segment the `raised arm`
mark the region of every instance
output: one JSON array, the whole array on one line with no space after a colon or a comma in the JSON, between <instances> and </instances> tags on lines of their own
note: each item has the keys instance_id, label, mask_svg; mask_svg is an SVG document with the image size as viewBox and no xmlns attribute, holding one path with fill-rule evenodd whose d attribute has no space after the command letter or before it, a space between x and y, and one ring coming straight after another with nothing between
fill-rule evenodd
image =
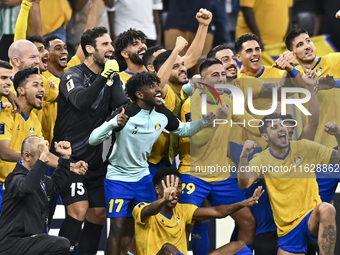
<instances>
[{"instance_id":1,"label":"raised arm","mask_svg":"<svg viewBox=\"0 0 340 255\"><path fill-rule=\"evenodd\" d=\"M330 164L340 164L340 155L339 151L340 145L340 129L338 125L334 122L329 122L325 124L324 131L331 135L332 135L336 138L338 146L338 150L333 150L331 157L329 161Z\"/></svg>"},{"instance_id":2,"label":"raised arm","mask_svg":"<svg viewBox=\"0 0 340 255\"><path fill-rule=\"evenodd\" d=\"M176 44L175 47L169 57L164 63L158 71L157 74L161 81L159 85L161 89L161 94L162 98L165 98L167 94L168 90L168 86L166 86L166 84L171 74L172 69L178 55L184 48L187 44L188 44L184 37L179 36L176 40Z\"/></svg>"},{"instance_id":3,"label":"raised arm","mask_svg":"<svg viewBox=\"0 0 340 255\"><path fill-rule=\"evenodd\" d=\"M32 8L31 21L31 31L32 35L34 35L43 36L42 29L42 22L40 8L40 0L33 0Z\"/></svg>"},{"instance_id":4,"label":"raised arm","mask_svg":"<svg viewBox=\"0 0 340 255\"><path fill-rule=\"evenodd\" d=\"M214 207L205 207L197 208L193 215L193 220L198 221L217 218L223 218L243 208L244 207L250 207L258 203L259 198L263 194L264 190L262 190L262 186L259 186L254 192L253 196L247 199L237 203L226 205L221 205Z\"/></svg>"},{"instance_id":5,"label":"raised arm","mask_svg":"<svg viewBox=\"0 0 340 255\"><path fill-rule=\"evenodd\" d=\"M20 40L22 39L26 39L26 33L28 24L28 20L29 12L32 6L32 1L34 0L23 0L19 14L16 22L14 36L14 41Z\"/></svg>"},{"instance_id":6,"label":"raised arm","mask_svg":"<svg viewBox=\"0 0 340 255\"><path fill-rule=\"evenodd\" d=\"M176 192L178 185L179 179L177 176L175 179L173 174L170 178L169 174L167 177L166 175L166 184L163 179L162 181L161 181L163 189L163 197L153 202L149 205L144 207L141 212L141 221L144 222L150 217L159 213L166 204L174 200L178 200Z\"/></svg>"},{"instance_id":7,"label":"raised arm","mask_svg":"<svg viewBox=\"0 0 340 255\"><path fill-rule=\"evenodd\" d=\"M311 95L311 98L309 102L309 112L312 114L308 116L308 122L306 125L303 129L301 134L299 138L299 140L303 139L307 139L313 141L315 137L316 132L319 122L319 103L317 93L316 94L314 90L315 90L314 83L309 83L307 84ZM316 74L315 72L311 70L307 70L306 73L306 78L308 79L312 79L312 80L316 79Z\"/></svg>"},{"instance_id":8,"label":"raised arm","mask_svg":"<svg viewBox=\"0 0 340 255\"><path fill-rule=\"evenodd\" d=\"M87 19L84 30L84 32L95 27L97 22L97 14L96 16L97 10L97 4L98 0L90 0L90 4L89 11ZM77 56L81 62L84 62L85 58L85 56L81 47L81 45L79 45L77 50L76 53Z\"/></svg>"},{"instance_id":9,"label":"raised arm","mask_svg":"<svg viewBox=\"0 0 340 255\"><path fill-rule=\"evenodd\" d=\"M120 127L124 127L127 121L128 121L128 117L125 113L125 109L123 107L121 113L117 115L109 121L104 123L100 126L94 130L92 132L89 138L89 144L92 145L97 145L99 144L108 138L111 134L113 129L120 126Z\"/></svg>"},{"instance_id":10,"label":"raised arm","mask_svg":"<svg viewBox=\"0 0 340 255\"><path fill-rule=\"evenodd\" d=\"M198 20L199 24L195 37L183 58L184 60L184 64L187 69L189 69L195 65L199 59L201 57L205 42L206 37L208 30L209 25L212 19L212 15L211 12L205 9L200 9L198 13L196 15L196 19Z\"/></svg>"},{"instance_id":11,"label":"raised arm","mask_svg":"<svg viewBox=\"0 0 340 255\"><path fill-rule=\"evenodd\" d=\"M241 189L245 189L250 187L255 181L257 181L258 177L257 173L250 168L249 167L248 156L253 152L256 147L257 146L255 142L250 140L247 140L244 145L240 156L240 162L239 162L237 175L238 179L238 184Z\"/></svg>"},{"instance_id":12,"label":"raised arm","mask_svg":"<svg viewBox=\"0 0 340 255\"><path fill-rule=\"evenodd\" d=\"M4 161L12 162L16 162L20 160L21 158L21 153L10 148L11 142L10 140L0 140L0 158Z\"/></svg>"}]
</instances>

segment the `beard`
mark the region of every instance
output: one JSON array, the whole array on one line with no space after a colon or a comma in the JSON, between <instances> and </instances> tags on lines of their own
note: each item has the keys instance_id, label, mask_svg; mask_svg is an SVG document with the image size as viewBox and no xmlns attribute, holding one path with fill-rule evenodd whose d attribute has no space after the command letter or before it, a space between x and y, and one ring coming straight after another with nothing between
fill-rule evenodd
<instances>
[{"instance_id":1,"label":"beard","mask_svg":"<svg viewBox=\"0 0 340 255\"><path fill-rule=\"evenodd\" d=\"M104 68L105 65L104 58L103 56L100 56L99 51L98 53L97 49L95 49L95 52L93 56L93 60L96 64L102 68Z\"/></svg>"},{"instance_id":2,"label":"beard","mask_svg":"<svg viewBox=\"0 0 340 255\"><path fill-rule=\"evenodd\" d=\"M188 81L179 81L181 80L177 77L172 75L169 77L169 82L173 83L171 84L176 84L183 85L188 83Z\"/></svg>"},{"instance_id":3,"label":"beard","mask_svg":"<svg viewBox=\"0 0 340 255\"><path fill-rule=\"evenodd\" d=\"M143 65L143 61L139 56L138 54L134 53L128 53L129 59L130 57L131 62L137 65Z\"/></svg>"}]
</instances>

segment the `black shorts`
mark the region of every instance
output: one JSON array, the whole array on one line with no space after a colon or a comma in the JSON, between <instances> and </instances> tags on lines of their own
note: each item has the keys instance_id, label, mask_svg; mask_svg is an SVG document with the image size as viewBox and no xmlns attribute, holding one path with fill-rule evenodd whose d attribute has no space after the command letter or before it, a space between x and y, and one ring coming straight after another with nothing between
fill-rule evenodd
<instances>
[{"instance_id":1,"label":"black shorts","mask_svg":"<svg viewBox=\"0 0 340 255\"><path fill-rule=\"evenodd\" d=\"M88 201L90 209L91 208L106 207L104 187L104 181L105 173L104 169L99 169L95 171L88 170L88 172L84 175L78 175L72 172L70 173L67 184L63 188L61 194L63 202L65 206L81 201Z\"/></svg>"},{"instance_id":2,"label":"black shorts","mask_svg":"<svg viewBox=\"0 0 340 255\"><path fill-rule=\"evenodd\" d=\"M256 235L255 234L253 245L255 253L255 255L276 255L277 253L277 239L278 241L277 231L270 231L272 232L263 233Z\"/></svg>"}]
</instances>

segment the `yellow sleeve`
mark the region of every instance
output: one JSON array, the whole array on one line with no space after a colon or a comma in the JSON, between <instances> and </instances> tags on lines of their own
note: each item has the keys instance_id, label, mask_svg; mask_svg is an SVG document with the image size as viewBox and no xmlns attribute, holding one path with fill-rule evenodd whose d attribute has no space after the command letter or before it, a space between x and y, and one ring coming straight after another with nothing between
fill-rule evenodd
<instances>
[{"instance_id":1,"label":"yellow sleeve","mask_svg":"<svg viewBox=\"0 0 340 255\"><path fill-rule=\"evenodd\" d=\"M50 88L50 85L48 81L44 76L40 75L40 76L42 79L45 92L44 99L44 101L50 102L54 102L57 99L58 95L58 91L54 90Z\"/></svg>"},{"instance_id":2,"label":"yellow sleeve","mask_svg":"<svg viewBox=\"0 0 340 255\"><path fill-rule=\"evenodd\" d=\"M194 223L193 218L194 213L198 207L192 204L184 204L185 206L185 215L187 215L186 224L192 224Z\"/></svg>"},{"instance_id":3,"label":"yellow sleeve","mask_svg":"<svg viewBox=\"0 0 340 255\"><path fill-rule=\"evenodd\" d=\"M164 98L165 103L164 106L171 111L173 111L175 107L176 97L172 88L167 84L165 85L168 86L168 90L166 96Z\"/></svg>"},{"instance_id":4,"label":"yellow sleeve","mask_svg":"<svg viewBox=\"0 0 340 255\"><path fill-rule=\"evenodd\" d=\"M29 12L32 6L32 3L25 0L22 1L21 7L16 23L15 27L14 40L15 41L22 39L26 39L26 36L28 21Z\"/></svg>"},{"instance_id":5,"label":"yellow sleeve","mask_svg":"<svg viewBox=\"0 0 340 255\"><path fill-rule=\"evenodd\" d=\"M249 163L249 169L254 171L258 176L259 177L261 176L261 172L262 168L261 167L263 163L264 165L264 163L261 157L261 153L258 153L254 155L252 159ZM248 169L243 170L245 171Z\"/></svg>"},{"instance_id":6,"label":"yellow sleeve","mask_svg":"<svg viewBox=\"0 0 340 255\"><path fill-rule=\"evenodd\" d=\"M14 122L12 111L13 110L10 106L10 108L3 109L0 114L0 120L1 130L4 130L4 134L0 133L0 140L11 140L12 138L12 133Z\"/></svg>"},{"instance_id":7,"label":"yellow sleeve","mask_svg":"<svg viewBox=\"0 0 340 255\"><path fill-rule=\"evenodd\" d=\"M256 2L256 0L240 0L240 6L243 7L248 7L252 8L255 4Z\"/></svg>"},{"instance_id":8,"label":"yellow sleeve","mask_svg":"<svg viewBox=\"0 0 340 255\"><path fill-rule=\"evenodd\" d=\"M304 148L308 148L308 154L310 154L315 155L310 158L317 159L314 161L319 163L317 164L329 164L329 161L332 153L334 149L309 140L304 139L300 140L303 141L306 143L306 147Z\"/></svg>"},{"instance_id":9,"label":"yellow sleeve","mask_svg":"<svg viewBox=\"0 0 340 255\"><path fill-rule=\"evenodd\" d=\"M149 205L150 203L141 202L135 206L133 210L132 215L136 224L140 224L142 225L146 224L147 220L144 222L141 221L141 212L144 207Z\"/></svg>"},{"instance_id":10,"label":"yellow sleeve","mask_svg":"<svg viewBox=\"0 0 340 255\"><path fill-rule=\"evenodd\" d=\"M70 60L68 63L66 68L64 69L65 71L71 67L81 64L81 62L77 55L74 55Z\"/></svg>"},{"instance_id":11,"label":"yellow sleeve","mask_svg":"<svg viewBox=\"0 0 340 255\"><path fill-rule=\"evenodd\" d=\"M334 66L339 67L340 63L340 53L338 52L336 53L330 53L324 57L327 58L328 62L330 66ZM340 73L340 70L338 69L339 70L338 73ZM335 76L335 74L331 74L334 76Z\"/></svg>"}]
</instances>

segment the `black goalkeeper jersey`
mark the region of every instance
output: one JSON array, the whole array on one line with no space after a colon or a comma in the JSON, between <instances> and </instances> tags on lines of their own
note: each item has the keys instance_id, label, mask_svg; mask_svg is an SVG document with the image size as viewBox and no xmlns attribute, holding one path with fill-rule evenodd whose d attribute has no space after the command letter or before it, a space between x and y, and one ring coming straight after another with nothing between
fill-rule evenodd
<instances>
[{"instance_id":1,"label":"black goalkeeper jersey","mask_svg":"<svg viewBox=\"0 0 340 255\"><path fill-rule=\"evenodd\" d=\"M102 156L103 144L93 146L89 145L88 139L92 131L103 123L110 114L114 110L121 105L129 101L122 88L122 84L118 75L111 80L108 80L100 75L93 73L84 63L70 68L64 74L59 86L58 109L57 118L54 130L54 137L53 141L70 141L72 148L72 158L74 161L83 160L89 164L89 170L99 170L102 165ZM52 152L55 153L53 145Z\"/></svg>"}]
</instances>

